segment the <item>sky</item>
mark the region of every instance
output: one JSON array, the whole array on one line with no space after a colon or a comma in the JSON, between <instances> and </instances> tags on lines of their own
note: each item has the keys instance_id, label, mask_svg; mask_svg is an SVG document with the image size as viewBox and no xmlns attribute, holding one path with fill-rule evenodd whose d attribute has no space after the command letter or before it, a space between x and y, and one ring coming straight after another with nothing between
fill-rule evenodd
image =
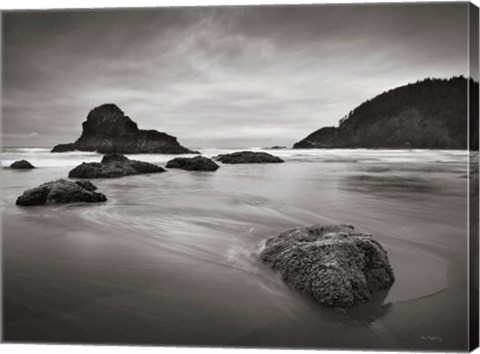
<instances>
[{"instance_id":1,"label":"sky","mask_svg":"<svg viewBox=\"0 0 480 354\"><path fill-rule=\"evenodd\" d=\"M389 89L429 77L445 78L467 74L467 3L438 3L434 4L327 5L169 8L72 11L8 12L3 14L2 117L2 146L46 147L75 141L81 135L81 124L91 109L104 103L115 103L143 129L156 129L175 136L185 147L262 147L276 145L290 146L321 127L338 125L340 119L361 103Z\"/></svg>"}]
</instances>

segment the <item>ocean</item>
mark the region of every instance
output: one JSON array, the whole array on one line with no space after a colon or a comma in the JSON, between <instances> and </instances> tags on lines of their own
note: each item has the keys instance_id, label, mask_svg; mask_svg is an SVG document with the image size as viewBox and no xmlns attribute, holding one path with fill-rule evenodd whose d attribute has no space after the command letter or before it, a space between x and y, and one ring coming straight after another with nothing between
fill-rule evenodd
<instances>
[{"instance_id":1,"label":"ocean","mask_svg":"<svg viewBox=\"0 0 480 354\"><path fill-rule=\"evenodd\" d=\"M82 162L101 161L102 154L81 152L51 153L46 149L5 148L1 154L2 204L4 340L8 342L48 342L207 346L449 350L467 350L467 265L468 151L396 150L267 150L287 161L282 164L222 165L215 173L173 170L163 173L92 181L108 199L107 203L60 205L24 208L15 206L15 200L23 191L48 181L67 177L68 171ZM259 262L258 255L265 240L293 227L348 223L372 233L387 251L397 279L390 290L376 294L370 302L345 310L325 308L285 285L278 274ZM172 155L146 154L127 157L164 165ZM3 168L18 159L26 159L38 168L28 171L11 170ZM200 149L203 155L209 157L233 151L224 149Z\"/></svg>"}]
</instances>

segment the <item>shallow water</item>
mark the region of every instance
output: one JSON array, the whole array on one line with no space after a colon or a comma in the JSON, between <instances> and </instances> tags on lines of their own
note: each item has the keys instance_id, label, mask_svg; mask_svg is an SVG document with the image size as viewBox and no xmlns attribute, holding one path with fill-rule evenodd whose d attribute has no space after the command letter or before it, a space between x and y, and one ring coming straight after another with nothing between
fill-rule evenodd
<instances>
[{"instance_id":1,"label":"shallow water","mask_svg":"<svg viewBox=\"0 0 480 354\"><path fill-rule=\"evenodd\" d=\"M5 149L1 157L2 167L24 157L39 168L31 171L2 170L3 241L5 341L121 343L244 346L467 350L467 151L302 150L275 150L270 152L285 159L285 164L223 165L215 173L174 170L164 173L94 181L108 199L107 203L25 208L15 207L15 200L24 190L58 178L65 178L69 170L83 161L100 161L101 155L90 153L53 154L43 149ZM258 262L257 255L266 239L292 227L339 223L352 224L373 234L387 250L396 276L396 282L390 290L376 295L372 301L348 310L326 309L286 286L277 275ZM131 157L164 165L171 155L136 155ZM201 152L208 157L229 151L204 148Z\"/></svg>"}]
</instances>

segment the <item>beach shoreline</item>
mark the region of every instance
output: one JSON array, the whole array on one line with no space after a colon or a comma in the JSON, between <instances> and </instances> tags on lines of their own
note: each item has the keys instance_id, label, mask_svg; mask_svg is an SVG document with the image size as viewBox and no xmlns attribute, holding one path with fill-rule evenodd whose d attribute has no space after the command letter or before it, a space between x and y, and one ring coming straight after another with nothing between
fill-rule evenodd
<instances>
[{"instance_id":1,"label":"beach shoreline","mask_svg":"<svg viewBox=\"0 0 480 354\"><path fill-rule=\"evenodd\" d=\"M458 350L466 343L466 227L467 179L463 176L468 154L455 151L376 151L280 150L273 152L287 162L276 165L223 165L214 173L171 170L167 173L95 180L95 184L108 196L108 202L96 205L54 205L24 209L14 205L15 198L24 190L48 180L62 178L81 160L98 161L102 155L92 153L62 155L28 152L30 161L39 166L35 171L3 171L3 223L5 288L5 340L11 342L64 342L259 347L418 349L433 348ZM324 308L286 286L276 274L258 261L258 250L264 240L292 227L349 223L372 234L387 250L397 279L391 289L378 295L370 302L345 311ZM156 155L133 156L138 159L164 165L170 156ZM16 156L2 155L2 165L10 158L25 157L25 152L16 152ZM220 151L201 151L209 158ZM441 337L433 342L429 337Z\"/></svg>"}]
</instances>

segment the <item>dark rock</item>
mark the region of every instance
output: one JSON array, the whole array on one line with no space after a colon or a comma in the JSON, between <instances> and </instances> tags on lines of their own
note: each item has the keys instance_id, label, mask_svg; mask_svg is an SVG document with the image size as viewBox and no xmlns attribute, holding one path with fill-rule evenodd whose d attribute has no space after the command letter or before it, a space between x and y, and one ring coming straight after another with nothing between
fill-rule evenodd
<instances>
[{"instance_id":1,"label":"dark rock","mask_svg":"<svg viewBox=\"0 0 480 354\"><path fill-rule=\"evenodd\" d=\"M135 160L131 160L120 154L110 154L103 157L101 163L91 162L93 163L83 163L69 172L69 178L110 178L121 177L131 175L166 172L163 168L154 164Z\"/></svg>"},{"instance_id":2,"label":"dark rock","mask_svg":"<svg viewBox=\"0 0 480 354\"><path fill-rule=\"evenodd\" d=\"M110 163L119 162L121 163L129 161L129 159L125 156L121 154L115 153L110 154L104 155L101 161L102 164L106 164Z\"/></svg>"},{"instance_id":3,"label":"dark rock","mask_svg":"<svg viewBox=\"0 0 480 354\"><path fill-rule=\"evenodd\" d=\"M96 151L100 153L123 153L127 154L146 153L156 153L177 154L194 153L194 152L180 145L176 138L165 133L154 130L144 130L138 129L137 124L124 114L120 108L113 104L105 104L95 108L88 114L87 119L82 125L83 131L79 139L73 143L69 144L61 144L54 147L51 152L63 152L76 150L85 151Z\"/></svg>"},{"instance_id":4,"label":"dark rock","mask_svg":"<svg viewBox=\"0 0 480 354\"><path fill-rule=\"evenodd\" d=\"M274 150L287 149L287 147L285 146L274 146L270 147L267 147L263 149L270 150Z\"/></svg>"},{"instance_id":5,"label":"dark rock","mask_svg":"<svg viewBox=\"0 0 480 354\"><path fill-rule=\"evenodd\" d=\"M82 202L92 203L95 202L103 202L107 200L104 194L93 192L96 188L91 182L85 181L81 183L61 179L55 181L49 182L32 189L27 190L16 200L16 204L22 206L30 206L48 204L58 204Z\"/></svg>"},{"instance_id":6,"label":"dark rock","mask_svg":"<svg viewBox=\"0 0 480 354\"><path fill-rule=\"evenodd\" d=\"M12 163L10 166L11 169L31 169L35 168L31 163L26 160L20 160Z\"/></svg>"},{"instance_id":7,"label":"dark rock","mask_svg":"<svg viewBox=\"0 0 480 354\"><path fill-rule=\"evenodd\" d=\"M71 143L67 144L59 144L54 147L51 151L52 152L59 152L57 153L63 152L67 152L76 150L75 144L74 143Z\"/></svg>"},{"instance_id":8,"label":"dark rock","mask_svg":"<svg viewBox=\"0 0 480 354\"><path fill-rule=\"evenodd\" d=\"M97 190L97 187L91 182L86 180L80 180L82 181L77 181L73 182L75 183L82 188L87 189L85 190L92 191Z\"/></svg>"},{"instance_id":9,"label":"dark rock","mask_svg":"<svg viewBox=\"0 0 480 354\"><path fill-rule=\"evenodd\" d=\"M284 161L278 157L272 155L264 152L259 152L243 151L241 152L237 152L229 154L222 154L214 157L214 159L227 164L233 164L256 163L283 163Z\"/></svg>"},{"instance_id":10,"label":"dark rock","mask_svg":"<svg viewBox=\"0 0 480 354\"><path fill-rule=\"evenodd\" d=\"M310 295L320 304L332 307L350 307L358 303L369 300L374 291L387 289L394 283L394 274L388 260L387 253L379 243L372 238L371 234L356 230L351 226L344 225L322 226L317 225L312 227L302 228L296 228L282 233L277 237L268 239L264 248L261 253L261 260L274 269L280 271L283 279L287 284L300 291Z\"/></svg>"},{"instance_id":11,"label":"dark rock","mask_svg":"<svg viewBox=\"0 0 480 354\"><path fill-rule=\"evenodd\" d=\"M177 168L186 170L197 171L216 171L219 167L215 162L208 158L201 156L197 156L193 158L176 158L169 161L166 166L168 168Z\"/></svg>"},{"instance_id":12,"label":"dark rock","mask_svg":"<svg viewBox=\"0 0 480 354\"><path fill-rule=\"evenodd\" d=\"M387 91L363 103L341 119L338 127L324 127L312 133L302 140L294 144L293 148L375 148L398 149L467 149L468 125L467 98L469 85L464 77L456 77L448 80L434 79L428 79ZM471 150L478 150L478 106L471 116L476 118L470 120ZM478 84L469 79L472 96L478 98Z\"/></svg>"}]
</instances>

